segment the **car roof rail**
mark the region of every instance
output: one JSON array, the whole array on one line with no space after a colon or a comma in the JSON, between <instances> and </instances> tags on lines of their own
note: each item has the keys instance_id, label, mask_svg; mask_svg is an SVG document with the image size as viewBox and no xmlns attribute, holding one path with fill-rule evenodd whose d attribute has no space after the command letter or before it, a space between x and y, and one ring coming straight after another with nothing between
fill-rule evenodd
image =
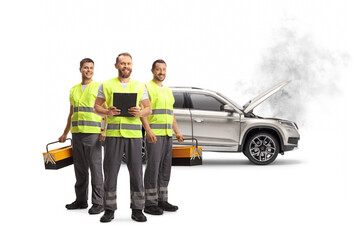
<instances>
[{"instance_id":1,"label":"car roof rail","mask_svg":"<svg viewBox=\"0 0 360 240\"><path fill-rule=\"evenodd\" d=\"M169 88L185 88L194 89L205 90L203 88L195 87L181 86L169 86Z\"/></svg>"}]
</instances>

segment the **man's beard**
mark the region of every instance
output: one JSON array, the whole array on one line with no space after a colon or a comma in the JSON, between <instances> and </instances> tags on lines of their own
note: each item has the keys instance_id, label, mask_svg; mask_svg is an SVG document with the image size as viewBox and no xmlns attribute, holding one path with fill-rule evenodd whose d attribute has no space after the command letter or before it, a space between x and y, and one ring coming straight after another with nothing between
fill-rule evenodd
<instances>
[{"instance_id":1,"label":"man's beard","mask_svg":"<svg viewBox=\"0 0 360 240\"><path fill-rule=\"evenodd\" d=\"M130 71L127 73L122 72L119 68L118 73L119 71L119 76L122 78L129 78L131 74L132 70L133 69L127 69Z\"/></svg>"},{"instance_id":2,"label":"man's beard","mask_svg":"<svg viewBox=\"0 0 360 240\"><path fill-rule=\"evenodd\" d=\"M166 76L165 75L163 79L161 79L157 76L155 75L156 80L160 81L161 82L165 80Z\"/></svg>"}]
</instances>

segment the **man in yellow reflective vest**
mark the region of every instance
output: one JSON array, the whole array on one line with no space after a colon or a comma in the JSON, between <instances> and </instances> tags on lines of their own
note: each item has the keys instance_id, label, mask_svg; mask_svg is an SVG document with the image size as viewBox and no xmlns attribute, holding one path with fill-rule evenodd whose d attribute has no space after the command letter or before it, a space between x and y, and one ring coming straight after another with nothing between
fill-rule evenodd
<instances>
[{"instance_id":1,"label":"man in yellow reflective vest","mask_svg":"<svg viewBox=\"0 0 360 240\"><path fill-rule=\"evenodd\" d=\"M104 222L110 222L114 217L114 213L117 208L117 178L124 152L127 157L127 162L130 178L130 191L131 199L132 219L136 221L143 222L147 220L142 211L145 205L145 195L143 183L141 150L142 148L142 125L139 117L145 117L151 114L151 108L145 84L134 80L129 77L132 71L132 56L128 53L120 53L116 59L115 67L118 71L118 77L103 82L99 89L97 98L95 102L95 109L98 114L107 117L107 124L104 155L104 173L105 177L104 184L104 206L105 212L99 221ZM137 93L136 106L128 109L128 112L134 117L128 117L114 116L120 114L120 110L115 107L113 103L113 93ZM108 109L102 106L105 102Z\"/></svg>"},{"instance_id":2,"label":"man in yellow reflective vest","mask_svg":"<svg viewBox=\"0 0 360 240\"><path fill-rule=\"evenodd\" d=\"M89 169L90 167L92 191L92 202L93 206L89 209L89 214L98 214L103 211L103 185L102 162L102 152L100 140L102 117L94 113L93 108L100 83L92 80L94 72L94 61L88 58L84 58L80 63L80 71L82 75L82 82L72 87L70 94L70 99L71 105L66 127L63 134L59 139L60 142L64 142L70 130L72 134L74 168L76 179L75 189L76 199L73 203L65 205L68 210L77 209L82 209L87 208L89 177Z\"/></svg>"},{"instance_id":3,"label":"man in yellow reflective vest","mask_svg":"<svg viewBox=\"0 0 360 240\"><path fill-rule=\"evenodd\" d=\"M173 105L175 101L171 90L163 85L166 75L166 63L160 59L154 62L152 66L153 79L146 84L151 104L152 112L151 116L140 118L146 131L146 147L148 156L148 160L145 172L144 180L145 190L145 199L146 199L144 212L149 214L160 215L165 211L175 211L179 208L173 205L168 202L168 185L170 178L172 159L172 138L173 130L178 141L182 142L184 139L177 126L176 120L173 111Z\"/></svg>"}]
</instances>

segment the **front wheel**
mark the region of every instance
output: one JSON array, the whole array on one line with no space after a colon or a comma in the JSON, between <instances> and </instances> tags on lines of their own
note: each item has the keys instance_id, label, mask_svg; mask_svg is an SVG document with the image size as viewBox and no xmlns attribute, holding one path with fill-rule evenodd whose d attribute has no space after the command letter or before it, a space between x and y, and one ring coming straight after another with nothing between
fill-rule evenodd
<instances>
[{"instance_id":1,"label":"front wheel","mask_svg":"<svg viewBox=\"0 0 360 240\"><path fill-rule=\"evenodd\" d=\"M276 137L269 133L263 132L265 133L258 133L253 135L246 141L245 146L244 153L251 162L258 165L264 165L272 163L276 158L279 152L279 143Z\"/></svg>"}]
</instances>

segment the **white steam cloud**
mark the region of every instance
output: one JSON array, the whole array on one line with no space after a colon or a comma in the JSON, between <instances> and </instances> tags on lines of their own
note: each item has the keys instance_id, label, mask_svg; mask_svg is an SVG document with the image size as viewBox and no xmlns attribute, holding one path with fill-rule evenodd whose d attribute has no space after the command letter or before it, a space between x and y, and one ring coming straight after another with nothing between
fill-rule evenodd
<instances>
[{"instance_id":1,"label":"white steam cloud","mask_svg":"<svg viewBox=\"0 0 360 240\"><path fill-rule=\"evenodd\" d=\"M261 105L261 115L264 116L284 118L295 121L300 125L304 125L306 118L306 106L317 99L323 97L331 97L341 94L338 86L340 69L347 61L347 54L336 54L327 49L317 46L310 36L298 36L297 31L284 28L280 30L275 44L267 50L263 57L258 74L257 79L252 82L252 86L247 91L253 95L266 90L280 82L291 79L290 83L277 93L272 96ZM256 108L255 112L260 110Z\"/></svg>"}]
</instances>

